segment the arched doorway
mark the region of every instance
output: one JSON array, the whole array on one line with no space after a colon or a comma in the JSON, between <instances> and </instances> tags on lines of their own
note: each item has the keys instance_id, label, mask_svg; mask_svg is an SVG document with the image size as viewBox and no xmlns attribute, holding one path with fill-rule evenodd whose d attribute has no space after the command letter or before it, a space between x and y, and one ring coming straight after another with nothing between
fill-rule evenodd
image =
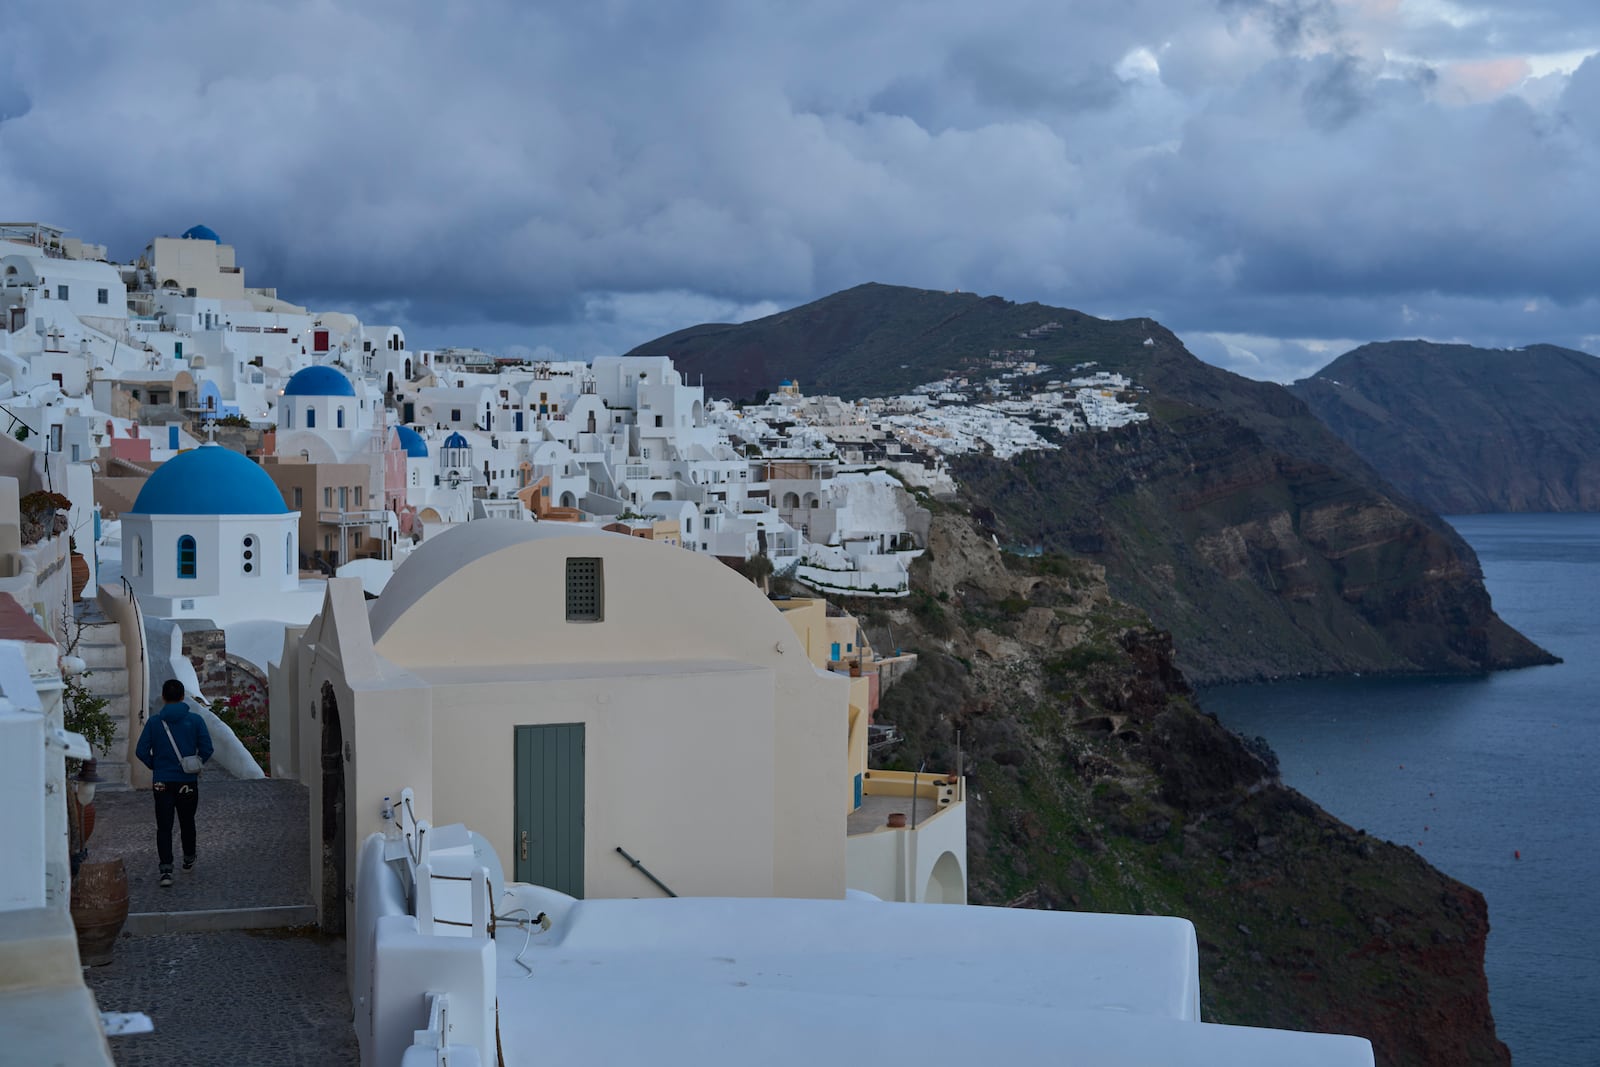
<instances>
[{"instance_id":1,"label":"arched doorway","mask_svg":"<svg viewBox=\"0 0 1600 1067\"><path fill-rule=\"evenodd\" d=\"M964 880L959 862L952 852L947 851L942 854L930 873L923 897L923 903L966 904Z\"/></svg>"},{"instance_id":2,"label":"arched doorway","mask_svg":"<svg viewBox=\"0 0 1600 1067\"><path fill-rule=\"evenodd\" d=\"M325 933L343 935L345 931L347 870L343 740L341 720L332 684L323 683L320 703L321 727L322 869L321 903L322 927Z\"/></svg>"}]
</instances>

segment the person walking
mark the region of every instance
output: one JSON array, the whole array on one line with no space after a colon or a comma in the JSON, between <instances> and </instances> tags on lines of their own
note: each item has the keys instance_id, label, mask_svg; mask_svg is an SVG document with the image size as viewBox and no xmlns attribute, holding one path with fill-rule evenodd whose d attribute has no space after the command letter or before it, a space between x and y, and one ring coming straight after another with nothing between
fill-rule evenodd
<instances>
[{"instance_id":1,"label":"person walking","mask_svg":"<svg viewBox=\"0 0 1600 1067\"><path fill-rule=\"evenodd\" d=\"M195 819L198 803L198 778L201 767L213 754L213 745L205 721L184 702L185 688L181 682L171 678L162 685L162 696L165 703L158 714L147 719L136 747L136 755L152 772L161 888L170 888L173 884L172 828L175 815L180 827L184 871L191 870L196 860L196 832Z\"/></svg>"}]
</instances>

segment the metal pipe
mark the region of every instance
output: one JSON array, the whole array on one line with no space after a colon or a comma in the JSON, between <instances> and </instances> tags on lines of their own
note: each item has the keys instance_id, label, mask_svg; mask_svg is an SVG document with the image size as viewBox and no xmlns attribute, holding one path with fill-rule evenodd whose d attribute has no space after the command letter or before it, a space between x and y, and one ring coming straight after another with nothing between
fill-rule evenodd
<instances>
[{"instance_id":1,"label":"metal pipe","mask_svg":"<svg viewBox=\"0 0 1600 1067\"><path fill-rule=\"evenodd\" d=\"M924 759L916 772L914 772L913 783L912 805L911 818L911 829L915 830L917 823L917 806L920 775L925 770L926 764L926 759Z\"/></svg>"},{"instance_id":2,"label":"metal pipe","mask_svg":"<svg viewBox=\"0 0 1600 1067\"><path fill-rule=\"evenodd\" d=\"M621 846L617 846L615 851L628 861L632 867L636 869L670 897L676 898L678 895L644 866L641 861L633 857Z\"/></svg>"}]
</instances>

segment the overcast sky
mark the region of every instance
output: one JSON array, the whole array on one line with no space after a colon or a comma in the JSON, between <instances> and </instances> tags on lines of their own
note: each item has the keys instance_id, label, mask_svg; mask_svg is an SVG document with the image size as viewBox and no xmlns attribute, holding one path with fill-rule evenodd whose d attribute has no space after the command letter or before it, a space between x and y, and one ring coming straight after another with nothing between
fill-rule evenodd
<instances>
[{"instance_id":1,"label":"overcast sky","mask_svg":"<svg viewBox=\"0 0 1600 1067\"><path fill-rule=\"evenodd\" d=\"M52 0L7 6L0 74L0 216L49 221L132 259L148 240L204 221L236 247L249 284L275 285L292 300L406 326L413 345L547 346L570 356L619 351L694 322L751 319L865 281L994 293L1114 317L1155 316L1203 357L1253 377L1293 380L1361 341L1413 336L1507 346L1543 341L1600 351L1600 57L1600 4L1592 0L593 0L589 3L231 0L146 5Z\"/></svg>"}]
</instances>

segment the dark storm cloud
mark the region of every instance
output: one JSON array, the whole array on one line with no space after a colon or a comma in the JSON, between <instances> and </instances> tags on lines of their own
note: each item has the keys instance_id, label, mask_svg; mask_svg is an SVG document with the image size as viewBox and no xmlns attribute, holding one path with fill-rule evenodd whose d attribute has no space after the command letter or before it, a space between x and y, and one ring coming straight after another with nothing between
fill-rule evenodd
<instances>
[{"instance_id":1,"label":"dark storm cloud","mask_svg":"<svg viewBox=\"0 0 1600 1067\"><path fill-rule=\"evenodd\" d=\"M1600 175L1600 59L1575 72L1548 57L1600 47L1600 16L1589 3L1350 0L1087 0L817 2L377 3L310 0L169 4L159 19L142 10L60 0L7 11L12 63L0 76L0 215L42 217L132 257L150 237L205 220L234 244L251 280L306 302L409 325L417 343L547 344L588 355L707 318L746 318L866 280L991 291L1109 314L1156 315L1215 359L1262 376L1296 377L1323 341L1415 334L1592 343L1598 230L1586 200Z\"/></svg>"},{"instance_id":2,"label":"dark storm cloud","mask_svg":"<svg viewBox=\"0 0 1600 1067\"><path fill-rule=\"evenodd\" d=\"M1262 19L1271 27L1272 36L1280 48L1292 48L1302 44L1310 37L1325 37L1336 33L1339 27L1336 5L1330 0L1219 0L1219 7L1225 13L1236 15L1246 13Z\"/></svg>"}]
</instances>

